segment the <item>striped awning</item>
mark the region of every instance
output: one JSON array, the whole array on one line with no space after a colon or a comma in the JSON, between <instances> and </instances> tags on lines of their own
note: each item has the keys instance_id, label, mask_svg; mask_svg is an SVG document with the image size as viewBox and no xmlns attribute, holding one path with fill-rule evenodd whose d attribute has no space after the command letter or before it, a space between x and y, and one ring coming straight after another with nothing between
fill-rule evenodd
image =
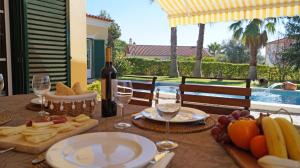
<instances>
[{"instance_id":1,"label":"striped awning","mask_svg":"<svg viewBox=\"0 0 300 168\"><path fill-rule=\"evenodd\" d=\"M205 23L215 22L230 21L259 18L262 19L269 17L292 16L299 15L300 7L300 0L158 0L158 1L162 8L168 15L169 23L171 27L175 27L178 25Z\"/></svg>"}]
</instances>

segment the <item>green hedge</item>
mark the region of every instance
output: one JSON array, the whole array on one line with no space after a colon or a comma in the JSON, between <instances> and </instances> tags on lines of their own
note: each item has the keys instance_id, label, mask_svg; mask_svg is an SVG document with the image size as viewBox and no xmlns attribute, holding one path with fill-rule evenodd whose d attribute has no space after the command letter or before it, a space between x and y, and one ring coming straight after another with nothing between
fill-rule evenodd
<instances>
[{"instance_id":1,"label":"green hedge","mask_svg":"<svg viewBox=\"0 0 300 168\"><path fill-rule=\"evenodd\" d=\"M248 74L249 64L237 64L218 62L202 62L202 75L205 77L209 77L232 78L246 78ZM131 65L131 73L129 74L136 75L148 75L167 76L169 68L170 62L169 60L160 60L137 58L127 58ZM277 68L264 65L258 65L257 68L258 78L264 78L268 79L272 81L279 81L279 76ZM179 61L178 64L179 71L181 76L192 76L193 69L194 65L194 61ZM290 72L289 75L288 80L293 80L300 81L300 76L299 72Z\"/></svg>"}]
</instances>

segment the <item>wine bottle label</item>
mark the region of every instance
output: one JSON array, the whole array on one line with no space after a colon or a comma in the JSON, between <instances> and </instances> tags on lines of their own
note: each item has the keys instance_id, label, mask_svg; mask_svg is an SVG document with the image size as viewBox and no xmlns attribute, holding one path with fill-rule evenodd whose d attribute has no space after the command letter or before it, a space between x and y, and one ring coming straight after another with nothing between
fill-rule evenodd
<instances>
[{"instance_id":1,"label":"wine bottle label","mask_svg":"<svg viewBox=\"0 0 300 168\"><path fill-rule=\"evenodd\" d=\"M106 100L106 79L101 79L101 98L102 100Z\"/></svg>"},{"instance_id":2,"label":"wine bottle label","mask_svg":"<svg viewBox=\"0 0 300 168\"><path fill-rule=\"evenodd\" d=\"M113 93L117 91L117 80L115 79L111 79L111 89L110 87L111 91L110 94L107 93L108 89L107 86L108 88L106 81L106 79L101 79L101 99L104 100L111 98L109 99L114 100L114 98ZM110 95L110 97L108 97L106 96Z\"/></svg>"},{"instance_id":3,"label":"wine bottle label","mask_svg":"<svg viewBox=\"0 0 300 168\"><path fill-rule=\"evenodd\" d=\"M112 91L111 89L112 96L111 100L112 99L113 102L114 100L113 92L114 93L118 92L117 91L117 80L116 79L112 79L111 82L111 87Z\"/></svg>"}]
</instances>

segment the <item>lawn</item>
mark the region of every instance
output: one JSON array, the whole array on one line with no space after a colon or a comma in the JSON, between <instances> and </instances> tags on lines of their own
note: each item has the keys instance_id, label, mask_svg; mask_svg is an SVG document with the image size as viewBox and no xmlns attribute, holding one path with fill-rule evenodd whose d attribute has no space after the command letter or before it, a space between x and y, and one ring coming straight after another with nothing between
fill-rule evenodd
<instances>
[{"instance_id":1,"label":"lawn","mask_svg":"<svg viewBox=\"0 0 300 168\"><path fill-rule=\"evenodd\" d=\"M236 86L245 86L245 81L237 80L226 80L218 81L220 80L202 79L195 79L192 78L185 80L190 83L204 84L215 85L219 85ZM128 75L126 76L121 77L118 79L127 80L145 81L147 81L151 80L152 76L148 76L132 75ZM167 76L157 76L157 81L161 82L176 83L181 83L181 77L173 78L171 78Z\"/></svg>"}]
</instances>

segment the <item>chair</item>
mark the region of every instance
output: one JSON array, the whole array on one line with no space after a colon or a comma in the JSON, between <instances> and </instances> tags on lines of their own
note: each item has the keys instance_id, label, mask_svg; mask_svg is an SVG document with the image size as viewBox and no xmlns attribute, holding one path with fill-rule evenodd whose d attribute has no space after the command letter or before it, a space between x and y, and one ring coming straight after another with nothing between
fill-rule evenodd
<instances>
[{"instance_id":1,"label":"chair","mask_svg":"<svg viewBox=\"0 0 300 168\"><path fill-rule=\"evenodd\" d=\"M227 79L230 80L246 80L246 88L240 87L218 86L194 84L186 84L186 78L194 78L192 77L182 77L182 81L180 87L181 94L182 98L182 106L196 108L204 111L208 113L219 114L227 115L234 111L234 110L243 109L249 110L250 104L251 104L250 97L251 96L250 79ZM221 80L216 78L208 78L211 79L216 79Z\"/></svg>"},{"instance_id":2,"label":"chair","mask_svg":"<svg viewBox=\"0 0 300 168\"><path fill-rule=\"evenodd\" d=\"M134 90L133 92L133 96L129 104L144 106L152 107L150 106L152 106L153 94L153 93L155 89L155 84L157 77L153 77L151 82L132 82L132 86Z\"/></svg>"}]
</instances>

